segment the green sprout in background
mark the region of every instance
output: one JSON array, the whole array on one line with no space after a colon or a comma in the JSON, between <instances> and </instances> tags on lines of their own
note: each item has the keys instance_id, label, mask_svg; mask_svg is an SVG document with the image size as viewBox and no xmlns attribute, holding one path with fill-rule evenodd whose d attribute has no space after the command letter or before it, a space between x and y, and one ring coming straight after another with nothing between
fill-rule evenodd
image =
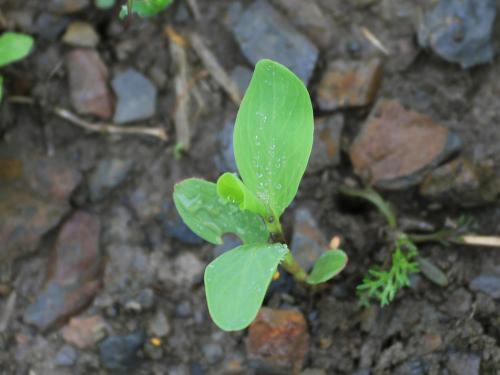
<instances>
[{"instance_id":1,"label":"green sprout in background","mask_svg":"<svg viewBox=\"0 0 500 375\"><path fill-rule=\"evenodd\" d=\"M0 68L4 66L25 58L31 52L33 45L33 38L30 36L25 34L12 32L5 32L0 37ZM0 75L0 103L3 96L3 76Z\"/></svg>"},{"instance_id":2,"label":"green sprout in background","mask_svg":"<svg viewBox=\"0 0 500 375\"><path fill-rule=\"evenodd\" d=\"M281 216L296 195L312 149L314 123L312 105L307 89L299 78L285 67L270 60L261 60L257 64L249 86L241 103L234 128L234 152L239 175L225 173L214 183L192 177L175 185L174 202L182 218L191 230L207 241L216 244L222 244L222 234L235 233L244 244L221 255L206 267L204 279L208 308L213 321L221 328L228 331L244 329L253 321L262 304L269 285L280 264L299 282L313 285L323 283L339 273L346 265L347 255L340 249L326 249L316 262L310 275L298 264L287 247L280 221Z\"/></svg>"},{"instance_id":3,"label":"green sprout in background","mask_svg":"<svg viewBox=\"0 0 500 375\"><path fill-rule=\"evenodd\" d=\"M150 17L155 15L162 11L170 5L174 0L128 0L127 3L121 6L119 16L122 19L126 17L135 13L142 17ZM115 0L95 0L95 3L98 8L105 9L109 9L115 5Z\"/></svg>"}]
</instances>

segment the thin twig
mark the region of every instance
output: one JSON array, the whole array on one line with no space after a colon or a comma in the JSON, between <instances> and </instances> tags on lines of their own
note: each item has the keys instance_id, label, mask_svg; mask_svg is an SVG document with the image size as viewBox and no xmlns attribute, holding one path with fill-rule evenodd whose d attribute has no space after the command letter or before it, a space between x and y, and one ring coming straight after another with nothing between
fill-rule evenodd
<instances>
[{"instance_id":1,"label":"thin twig","mask_svg":"<svg viewBox=\"0 0 500 375\"><path fill-rule=\"evenodd\" d=\"M389 50L385 47L381 41L368 29L365 27L361 27L361 31L364 37L378 49L386 55L389 56L390 54Z\"/></svg>"},{"instance_id":2,"label":"thin twig","mask_svg":"<svg viewBox=\"0 0 500 375\"><path fill-rule=\"evenodd\" d=\"M50 108L43 104L36 102L33 98L18 96L8 97L8 100L13 103L33 105L38 104L47 109L54 114L61 118L66 120L70 123L91 132L111 134L145 135L158 138L165 142L168 138L166 131L162 128L158 128L135 126L130 126L124 127L106 123L92 123L81 118L66 109L58 107Z\"/></svg>"},{"instance_id":3,"label":"thin twig","mask_svg":"<svg viewBox=\"0 0 500 375\"><path fill-rule=\"evenodd\" d=\"M8 326L8 324L12 315L14 310L17 297L17 295L16 291L12 291L9 296L5 305L4 310L0 319L0 332L5 332Z\"/></svg>"},{"instance_id":4,"label":"thin twig","mask_svg":"<svg viewBox=\"0 0 500 375\"><path fill-rule=\"evenodd\" d=\"M196 21L200 21L202 19L201 12L199 8L198 4L196 0L187 0L188 5L191 10Z\"/></svg>"},{"instance_id":5,"label":"thin twig","mask_svg":"<svg viewBox=\"0 0 500 375\"><path fill-rule=\"evenodd\" d=\"M226 92L233 102L237 105L239 105L241 101L241 96L238 87L236 83L220 64L215 56L206 45L201 36L194 32L189 34L189 39L192 46L208 70L215 80Z\"/></svg>"},{"instance_id":6,"label":"thin twig","mask_svg":"<svg viewBox=\"0 0 500 375\"><path fill-rule=\"evenodd\" d=\"M496 247L500 247L500 237L492 236L484 236L476 235L468 234L470 235L465 235L460 237L458 242L466 245L479 246Z\"/></svg>"}]
</instances>

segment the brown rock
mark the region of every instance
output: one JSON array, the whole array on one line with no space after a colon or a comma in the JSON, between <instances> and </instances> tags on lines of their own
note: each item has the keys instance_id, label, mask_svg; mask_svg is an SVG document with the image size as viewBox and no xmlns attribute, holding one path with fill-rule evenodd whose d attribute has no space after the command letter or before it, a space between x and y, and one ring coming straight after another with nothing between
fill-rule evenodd
<instances>
[{"instance_id":1,"label":"brown rock","mask_svg":"<svg viewBox=\"0 0 500 375\"><path fill-rule=\"evenodd\" d=\"M419 183L427 172L458 151L461 146L461 140L447 129L433 121L430 117L404 108L398 101L385 99L378 102L362 129L351 145L350 152L350 158L356 172L367 182L383 189L403 189Z\"/></svg>"},{"instance_id":2,"label":"brown rock","mask_svg":"<svg viewBox=\"0 0 500 375\"><path fill-rule=\"evenodd\" d=\"M98 341L104 337L106 328L106 323L102 317L98 315L93 316L79 317L72 318L66 326L61 331L63 337L66 342L73 344L82 349L92 348Z\"/></svg>"},{"instance_id":3,"label":"brown rock","mask_svg":"<svg viewBox=\"0 0 500 375\"><path fill-rule=\"evenodd\" d=\"M264 371L268 371L283 372L291 374L298 374L303 366L308 349L309 343L309 336L306 321L302 313L295 310L280 310L263 307L258 314L256 319L251 325L249 329L249 335L246 341L247 356L252 366Z\"/></svg>"},{"instance_id":4,"label":"brown rock","mask_svg":"<svg viewBox=\"0 0 500 375\"><path fill-rule=\"evenodd\" d=\"M477 166L467 159L462 156L452 161L437 168L426 176L422 182L419 191L421 195L432 200L436 200L446 204L457 205L464 207L470 207L482 205L493 202L496 198L500 191L500 187L496 181L494 173L492 169L485 166Z\"/></svg>"},{"instance_id":5,"label":"brown rock","mask_svg":"<svg viewBox=\"0 0 500 375\"><path fill-rule=\"evenodd\" d=\"M92 25L85 22L76 21L71 23L66 30L65 34L63 36L63 42L73 46L80 47L87 47L92 48L96 47L99 41L99 36L92 26Z\"/></svg>"},{"instance_id":6,"label":"brown rock","mask_svg":"<svg viewBox=\"0 0 500 375\"><path fill-rule=\"evenodd\" d=\"M104 118L108 118L113 114L112 103L112 97L107 83L108 77L108 71L104 63L96 51L87 49L78 49L71 52L67 55L67 63L69 74L70 95L72 103L78 113L95 115Z\"/></svg>"},{"instance_id":7,"label":"brown rock","mask_svg":"<svg viewBox=\"0 0 500 375\"><path fill-rule=\"evenodd\" d=\"M325 168L337 166L340 162L341 141L341 137L344 124L344 117L340 113L332 116L326 117L316 120L314 131L314 146L312 151L307 169L308 172L313 173L320 171Z\"/></svg>"},{"instance_id":8,"label":"brown rock","mask_svg":"<svg viewBox=\"0 0 500 375\"><path fill-rule=\"evenodd\" d=\"M60 231L56 242L46 284L34 303L28 307L24 316L25 321L36 326L41 330L46 330L80 310L90 303L100 286L101 257L99 249L100 225L98 217L79 210L65 222Z\"/></svg>"},{"instance_id":9,"label":"brown rock","mask_svg":"<svg viewBox=\"0 0 500 375\"><path fill-rule=\"evenodd\" d=\"M367 61L345 61L341 60L335 61L329 65L321 79L317 93L317 102L321 110L335 110L341 108L365 106L373 102L380 86L383 74L382 62L375 58Z\"/></svg>"}]
</instances>

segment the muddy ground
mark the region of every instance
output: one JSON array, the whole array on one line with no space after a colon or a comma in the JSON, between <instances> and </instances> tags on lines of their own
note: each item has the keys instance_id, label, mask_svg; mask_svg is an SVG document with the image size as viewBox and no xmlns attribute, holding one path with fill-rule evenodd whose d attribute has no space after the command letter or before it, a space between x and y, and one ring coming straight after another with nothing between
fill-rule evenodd
<instances>
[{"instance_id":1,"label":"muddy ground","mask_svg":"<svg viewBox=\"0 0 500 375\"><path fill-rule=\"evenodd\" d=\"M214 246L198 241L184 230L172 210L171 195L174 182L194 175L214 181L221 172L221 132L234 118L237 107L206 70L195 52L186 46L193 98L189 116L193 145L180 159L175 158L176 132L173 116L179 105L173 81L177 72L165 27L170 24L181 37L197 30L227 72L239 65L251 68L227 23L238 21L233 1L198 1L201 18L196 20L191 6L180 0L157 17L146 20L135 18L128 27L117 19L117 9L103 11L91 6L61 15L44 2L2 0L0 6L6 27L35 35L35 49L27 59L2 70L6 78L6 97L0 108L1 156L28 166L40 161L47 170L22 168L13 177L5 171L2 182L18 178L28 180L37 172L43 181L30 184L30 190L44 197L45 190L64 189L55 214L48 211L49 198L32 202L16 188L2 191L0 215L15 214L19 230L26 238L42 227L21 251L2 242L0 313L5 323L0 325L0 374L104 374L113 371L123 374L252 374L245 348L246 332L223 333L211 321L206 307L202 278L203 267L214 257ZM327 28L311 35L298 14L286 14L287 20L312 39L320 53L309 86L318 117L343 113L344 121L339 162L306 174L296 200L284 217L286 232L292 236L294 211L307 206L327 239L339 234L350 261L345 271L315 295L286 281L273 288L265 303L272 308L297 308L306 316L311 340L303 368L306 374L458 374L500 374L500 322L499 277L486 293L470 286L479 275L500 275L500 253L498 249L433 243L419 246L420 253L439 267L448 278L447 286L438 286L421 275L413 275L411 287L403 290L389 307L360 307L355 290L370 265L383 263L389 254L382 235L384 220L371 206L346 200L336 190L339 185L357 180L347 151L374 104L328 111L318 108L315 94L330 60L361 60L376 56L384 61L384 76L376 97L397 99L408 108L424 113L459 136L463 140L462 156L489 166L500 176L500 87L498 58L466 70L418 47L415 33L425 2L319 0L315 2ZM96 47L111 77L132 67L151 80L158 93L154 115L137 124L166 129L168 141L140 135L90 133L50 112L54 106L74 110L70 97L67 56L75 47L62 42L62 34L71 20L87 21L101 38ZM474 233L489 235L500 234L500 206L497 199L471 208L423 198L415 186L382 193L397 208L400 217L418 217L438 227L465 214L474 220ZM47 279L54 280L54 267L70 274L56 281L63 285L73 275L84 273L82 284L93 282L99 285L79 307L71 306L72 313L61 313L48 324L37 324L50 304L39 300ZM69 237L80 236L92 253L91 237L99 238L97 261L93 259L90 277L87 263L69 260L65 267L54 253L63 227L73 219L77 228ZM93 337L81 347L62 335L70 317L97 316L97 321L83 329ZM103 353L102 338L132 334L130 358L116 360ZM384 43L390 54L380 51L362 35L363 26ZM497 21L492 38L494 51L499 52L500 25ZM29 210L34 204L40 213L36 222L23 219ZM33 98L32 104L9 101L8 96ZM111 350L130 353L126 345ZM81 300L79 285L71 291ZM60 177L60 163L69 176ZM44 22L40 15L49 15L55 19ZM92 123L100 118L81 115ZM37 313L28 311L38 300ZM243 8L253 2L241 1ZM5 229L7 217L0 218ZM277 1L272 3L285 14Z\"/></svg>"}]
</instances>

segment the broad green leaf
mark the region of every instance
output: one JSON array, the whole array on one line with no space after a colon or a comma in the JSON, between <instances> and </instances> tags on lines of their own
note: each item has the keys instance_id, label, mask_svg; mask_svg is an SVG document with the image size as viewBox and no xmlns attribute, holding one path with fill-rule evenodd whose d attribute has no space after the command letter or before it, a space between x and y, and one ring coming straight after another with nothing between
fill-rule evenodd
<instances>
[{"instance_id":1,"label":"broad green leaf","mask_svg":"<svg viewBox=\"0 0 500 375\"><path fill-rule=\"evenodd\" d=\"M0 36L0 67L11 63L24 58L29 54L32 48L33 44L33 38L30 36L25 34L10 32L6 32Z\"/></svg>"},{"instance_id":2,"label":"broad green leaf","mask_svg":"<svg viewBox=\"0 0 500 375\"><path fill-rule=\"evenodd\" d=\"M257 63L252 79L243 99L237 116L234 133L234 153L240 176L247 187L271 209L275 216L279 217L295 196L309 158L313 141L313 114L311 102L307 89L299 78L285 67L270 60L262 60Z\"/></svg>"},{"instance_id":3,"label":"broad green leaf","mask_svg":"<svg viewBox=\"0 0 500 375\"><path fill-rule=\"evenodd\" d=\"M132 13L137 13L141 17L150 17L155 15L169 6L174 0L133 0L131 8ZM129 15L128 5L123 5L120 12L119 17L123 19Z\"/></svg>"},{"instance_id":4,"label":"broad green leaf","mask_svg":"<svg viewBox=\"0 0 500 375\"><path fill-rule=\"evenodd\" d=\"M210 263L206 268L204 277L207 302L210 314L214 322L223 330L230 331L244 329L254 320L261 306L268 287L276 270L278 265L288 252L287 246L280 244L254 244L240 246L223 254Z\"/></svg>"},{"instance_id":5,"label":"broad green leaf","mask_svg":"<svg viewBox=\"0 0 500 375\"><path fill-rule=\"evenodd\" d=\"M0 75L0 103L1 103L3 96L3 76Z\"/></svg>"},{"instance_id":6,"label":"broad green leaf","mask_svg":"<svg viewBox=\"0 0 500 375\"><path fill-rule=\"evenodd\" d=\"M232 202L239 205L241 209L250 211L266 217L267 213L264 205L243 183L234 173L225 173L217 180L217 192L219 196Z\"/></svg>"},{"instance_id":7,"label":"broad green leaf","mask_svg":"<svg viewBox=\"0 0 500 375\"><path fill-rule=\"evenodd\" d=\"M175 205L180 215L188 227L194 232L205 240L214 244L221 244L222 240L221 236L226 233L234 233L245 243L266 243L269 236L267 229L262 219L256 214L249 211L243 211L235 204L231 203L225 199L218 196L215 184L201 179L191 178L176 184L173 196Z\"/></svg>"},{"instance_id":8,"label":"broad green leaf","mask_svg":"<svg viewBox=\"0 0 500 375\"><path fill-rule=\"evenodd\" d=\"M306 282L313 285L319 284L327 281L341 272L345 268L348 259L346 254L341 250L336 249L332 250L329 250L323 253L318 259L315 264L311 273L307 279Z\"/></svg>"},{"instance_id":9,"label":"broad green leaf","mask_svg":"<svg viewBox=\"0 0 500 375\"><path fill-rule=\"evenodd\" d=\"M103 9L107 9L113 7L115 3L115 0L95 0L95 5L99 8Z\"/></svg>"}]
</instances>

